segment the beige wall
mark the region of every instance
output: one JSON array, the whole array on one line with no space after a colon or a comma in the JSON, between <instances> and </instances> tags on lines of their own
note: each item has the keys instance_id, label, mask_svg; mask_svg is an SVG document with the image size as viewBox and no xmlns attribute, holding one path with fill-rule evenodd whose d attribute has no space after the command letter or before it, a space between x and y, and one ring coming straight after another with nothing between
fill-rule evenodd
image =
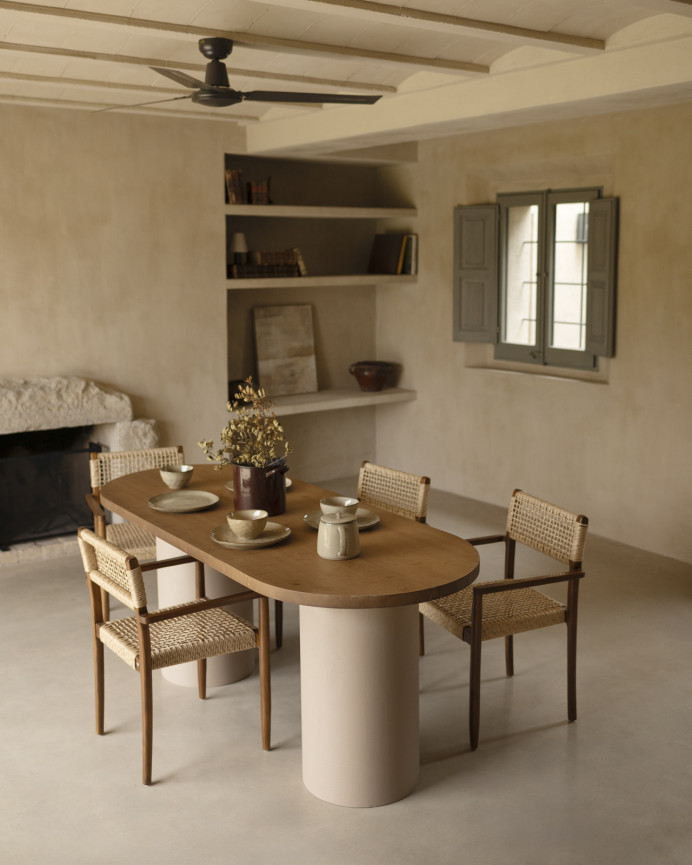
<instances>
[{"instance_id":1,"label":"beige wall","mask_svg":"<svg viewBox=\"0 0 692 865\"><path fill-rule=\"evenodd\" d=\"M433 486L502 505L517 486L589 515L592 532L688 561L692 560L692 387L692 254L691 168L688 157L692 118L692 104L676 107L448 138L420 144L418 182L420 277L417 288L379 291L378 350L381 357L405 364L403 385L418 389L418 402L378 413L378 459L431 475ZM485 350L451 341L452 210L455 205L492 201L498 191L603 184L606 193L620 197L620 221L617 355L605 365L605 383L590 383L475 367Z\"/></svg>"},{"instance_id":2,"label":"beige wall","mask_svg":"<svg viewBox=\"0 0 692 865\"><path fill-rule=\"evenodd\" d=\"M502 505L519 486L590 515L593 532L685 560L692 560L690 431L692 424L690 393L692 301L689 135L692 128L692 105L422 142L417 173L421 275L417 286L377 289L377 355L404 364L402 385L418 389L418 401L377 410L377 460L431 475L434 486ZM242 149L241 135L224 124L0 106L0 234L2 250L0 337L0 376L80 374L131 394L137 415L157 418L164 442L183 443L189 459L198 459L197 439L217 434L226 417L226 305L221 174L224 153ZM608 364L605 383L585 383L471 367L479 359L469 347L451 340L452 208L457 204L491 200L497 191L582 185L597 182L621 199L620 257L617 356ZM314 463L325 476L330 447L340 463L334 475L345 473L344 454L329 432L336 429L371 458L371 410L291 419L288 428L306 444L291 462L299 475Z\"/></svg>"},{"instance_id":3,"label":"beige wall","mask_svg":"<svg viewBox=\"0 0 692 865\"><path fill-rule=\"evenodd\" d=\"M223 198L223 152L239 146L242 139L234 128L218 123L194 123L112 114L97 114L0 106L0 233L2 252L0 339L0 377L64 374L83 375L125 392L133 398L136 415L156 418L163 443L183 443L188 459L199 459L198 438L216 435L225 418L226 380L226 311Z\"/></svg>"}]
</instances>

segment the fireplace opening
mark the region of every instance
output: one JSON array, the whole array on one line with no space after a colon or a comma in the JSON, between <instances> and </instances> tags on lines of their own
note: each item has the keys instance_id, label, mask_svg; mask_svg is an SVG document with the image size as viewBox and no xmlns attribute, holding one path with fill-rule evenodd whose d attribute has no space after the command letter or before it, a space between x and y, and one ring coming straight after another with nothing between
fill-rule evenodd
<instances>
[{"instance_id":1,"label":"fireplace opening","mask_svg":"<svg viewBox=\"0 0 692 865\"><path fill-rule=\"evenodd\" d=\"M80 525L91 525L93 518L84 498L90 490L89 452L101 450L101 445L90 441L92 426L12 433L0 436L0 547L5 549L13 544L50 538L75 532Z\"/></svg>"}]
</instances>

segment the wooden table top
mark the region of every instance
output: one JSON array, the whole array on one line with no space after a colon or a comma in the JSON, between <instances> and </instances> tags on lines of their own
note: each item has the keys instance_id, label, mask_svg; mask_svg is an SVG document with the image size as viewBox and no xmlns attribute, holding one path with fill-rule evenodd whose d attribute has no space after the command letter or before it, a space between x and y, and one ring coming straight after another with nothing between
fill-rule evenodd
<instances>
[{"instance_id":1,"label":"wooden table top","mask_svg":"<svg viewBox=\"0 0 692 865\"><path fill-rule=\"evenodd\" d=\"M147 500L155 495L170 491L161 480L158 469L129 474L106 484L101 491L101 500L104 506L252 590L281 601L311 606L342 608L377 608L416 604L452 593L470 584L478 576L479 558L477 550L465 540L429 526L367 506L381 519L379 526L360 532L360 557L342 561L325 560L317 555L317 531L306 524L303 518L306 513L319 510L320 497L340 492L325 489L294 479L286 496L287 512L269 519L291 528L290 538L276 545L248 550L239 550L223 547L211 538L211 530L226 523L226 514L233 509L233 493L224 485L233 479L230 466L216 472L212 465L197 465L187 490L204 490L219 495L220 502L209 510L178 514L153 510Z\"/></svg>"}]
</instances>

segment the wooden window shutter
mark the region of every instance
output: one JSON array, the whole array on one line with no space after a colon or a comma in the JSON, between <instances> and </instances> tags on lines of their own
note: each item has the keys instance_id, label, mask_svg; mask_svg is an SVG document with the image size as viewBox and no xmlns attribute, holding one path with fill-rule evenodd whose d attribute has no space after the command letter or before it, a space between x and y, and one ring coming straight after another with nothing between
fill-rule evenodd
<instances>
[{"instance_id":1,"label":"wooden window shutter","mask_svg":"<svg viewBox=\"0 0 692 865\"><path fill-rule=\"evenodd\" d=\"M586 318L586 340L585 349L587 353L605 357L614 357L615 343L615 313L618 198L605 198L591 201L589 206L588 225L587 305Z\"/></svg>"},{"instance_id":2,"label":"wooden window shutter","mask_svg":"<svg viewBox=\"0 0 692 865\"><path fill-rule=\"evenodd\" d=\"M499 207L495 205L456 206L454 214L454 310L453 337L454 341L497 342L498 262L498 239Z\"/></svg>"}]
</instances>

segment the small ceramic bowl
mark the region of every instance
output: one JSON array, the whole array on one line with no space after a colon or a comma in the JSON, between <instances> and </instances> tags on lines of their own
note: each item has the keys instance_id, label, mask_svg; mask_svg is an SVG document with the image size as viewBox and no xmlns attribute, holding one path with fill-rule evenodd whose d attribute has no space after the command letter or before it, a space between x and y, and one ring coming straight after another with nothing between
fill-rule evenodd
<instances>
[{"instance_id":1,"label":"small ceramic bowl","mask_svg":"<svg viewBox=\"0 0 692 865\"><path fill-rule=\"evenodd\" d=\"M236 537L243 540L249 540L257 538L265 529L268 517L268 511L257 509L247 509L245 510L238 510L227 514L227 521L231 530Z\"/></svg>"},{"instance_id":2,"label":"small ceramic bowl","mask_svg":"<svg viewBox=\"0 0 692 865\"><path fill-rule=\"evenodd\" d=\"M323 514L334 513L346 513L355 514L359 504L359 499L351 497L341 496L331 496L320 499L320 507Z\"/></svg>"},{"instance_id":3,"label":"small ceramic bowl","mask_svg":"<svg viewBox=\"0 0 692 865\"><path fill-rule=\"evenodd\" d=\"M167 465L160 469L160 474L162 479L167 486L172 489L181 489L187 486L192 476L194 468L192 465Z\"/></svg>"}]
</instances>

